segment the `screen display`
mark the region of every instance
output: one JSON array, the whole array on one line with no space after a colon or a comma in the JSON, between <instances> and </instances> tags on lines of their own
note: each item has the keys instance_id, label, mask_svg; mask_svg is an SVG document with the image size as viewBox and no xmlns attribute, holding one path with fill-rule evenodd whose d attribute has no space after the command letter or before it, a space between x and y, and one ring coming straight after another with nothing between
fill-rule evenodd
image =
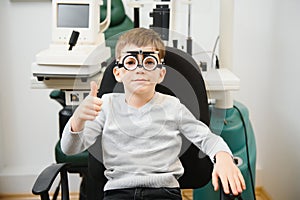
<instances>
[{"instance_id":1,"label":"screen display","mask_svg":"<svg viewBox=\"0 0 300 200\"><path fill-rule=\"evenodd\" d=\"M89 26L89 5L87 4L58 4L57 11L57 27L64 28L88 28Z\"/></svg>"}]
</instances>

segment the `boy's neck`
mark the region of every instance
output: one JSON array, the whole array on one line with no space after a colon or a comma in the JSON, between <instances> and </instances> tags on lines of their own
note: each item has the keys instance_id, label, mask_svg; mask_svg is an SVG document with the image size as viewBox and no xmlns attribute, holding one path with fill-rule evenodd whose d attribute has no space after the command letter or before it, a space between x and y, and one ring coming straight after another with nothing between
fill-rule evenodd
<instances>
[{"instance_id":1,"label":"boy's neck","mask_svg":"<svg viewBox=\"0 0 300 200\"><path fill-rule=\"evenodd\" d=\"M137 108L139 108L143 106L149 102L153 97L155 93L155 91L154 91L150 93L140 94L129 94L125 92L125 95L126 103L131 106Z\"/></svg>"}]
</instances>

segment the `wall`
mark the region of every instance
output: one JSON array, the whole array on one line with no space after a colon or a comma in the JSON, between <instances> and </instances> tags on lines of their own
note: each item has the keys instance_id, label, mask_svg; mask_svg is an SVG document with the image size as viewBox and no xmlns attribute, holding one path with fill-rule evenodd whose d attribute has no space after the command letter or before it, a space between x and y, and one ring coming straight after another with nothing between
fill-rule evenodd
<instances>
[{"instance_id":1,"label":"wall","mask_svg":"<svg viewBox=\"0 0 300 200\"><path fill-rule=\"evenodd\" d=\"M296 0L281 1L277 0L249 0L247 1L235 1L234 50L234 63L233 70L241 79L241 90L235 93L235 97L249 108L250 116L256 134L258 153L258 167L260 171L260 184L264 185L274 199L298 199L299 192L298 188L300 184L297 176L300 165L299 146L299 128L297 124L299 117L299 104L298 75L300 71L299 64L297 63L300 26L299 17L300 2ZM46 166L54 161L54 146L58 136L58 112L60 108L59 104L48 98L50 90L30 89L31 65L35 54L48 46L51 38L51 0L5 0L0 2L0 22L1 26L0 37L0 99L0 193L30 193L33 182L39 172ZM218 0L201 0L193 1L192 16L192 36L195 42L208 50L212 49L218 30L217 22ZM186 6L177 6L176 28L180 33L187 34ZM127 8L128 13L132 11Z\"/></svg>"},{"instance_id":2,"label":"wall","mask_svg":"<svg viewBox=\"0 0 300 200\"><path fill-rule=\"evenodd\" d=\"M0 33L1 53L1 119L2 126L1 133L1 146L3 166L0 172L1 178L0 184L1 192L10 192L9 186L13 186L18 189L18 183L12 183L4 177L20 176L28 178L30 175L35 174L48 164L53 162L53 146L57 136L55 129L57 125L56 117L58 108L56 104L48 99L49 91L30 90L30 78L31 74L30 67L34 57L35 53L48 45L50 36L50 28L46 25L50 23L50 1L33 2L19 1L1 1L0 5L1 21L2 28ZM25 185L20 185L21 192L27 192L23 186ZM6 184L2 183L7 180Z\"/></svg>"},{"instance_id":3,"label":"wall","mask_svg":"<svg viewBox=\"0 0 300 200\"><path fill-rule=\"evenodd\" d=\"M300 98L299 85L299 80L300 66L296 59L300 56L298 48L300 43L299 35L300 33L299 11L300 7L300 2L296 0L281 1L279 0L267 0L263 1L255 0L250 1L236 1L235 16L234 67L234 71L241 79L241 90L236 94L236 98L249 107L251 120L254 126L257 141L258 155L258 164L261 169L260 178L261 183L271 195L273 199L278 200L284 199L288 200L299 199L300 192L299 189L300 182L298 172L300 165L299 146L300 136L299 119L300 115L299 110L299 102Z\"/></svg>"},{"instance_id":4,"label":"wall","mask_svg":"<svg viewBox=\"0 0 300 200\"><path fill-rule=\"evenodd\" d=\"M2 148L0 148L0 172L3 168L4 166L4 153L2 149ZM3 138L2 134L3 132L2 119L2 115L0 115L0 138ZM4 144L2 139L0 139L0 147L2 147L3 147ZM0 95L0 105L2 105L2 102L1 104L3 97L0 92L1 97Z\"/></svg>"}]
</instances>

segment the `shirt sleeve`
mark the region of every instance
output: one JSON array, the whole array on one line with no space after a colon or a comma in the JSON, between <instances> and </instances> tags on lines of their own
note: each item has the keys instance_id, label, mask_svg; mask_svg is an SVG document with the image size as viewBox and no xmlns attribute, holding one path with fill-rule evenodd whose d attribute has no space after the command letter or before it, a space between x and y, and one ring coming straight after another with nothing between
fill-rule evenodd
<instances>
[{"instance_id":1,"label":"shirt sleeve","mask_svg":"<svg viewBox=\"0 0 300 200\"><path fill-rule=\"evenodd\" d=\"M62 151L67 155L73 155L82 152L87 149L92 145L94 144L97 139L102 133L103 128L105 120L105 100L103 100L102 109L96 119L92 121L87 121L86 120L85 125L83 130L79 132L75 132L71 131L70 120L69 120L64 128L60 144L61 146Z\"/></svg>"},{"instance_id":2,"label":"shirt sleeve","mask_svg":"<svg viewBox=\"0 0 300 200\"><path fill-rule=\"evenodd\" d=\"M191 112L182 104L180 104L179 109L179 129L182 134L202 151L209 156L212 162L214 162L214 157L218 152L223 151L229 153L232 157L232 153L228 146L223 139L219 136L211 132L211 131L208 126L199 120L197 120Z\"/></svg>"}]
</instances>

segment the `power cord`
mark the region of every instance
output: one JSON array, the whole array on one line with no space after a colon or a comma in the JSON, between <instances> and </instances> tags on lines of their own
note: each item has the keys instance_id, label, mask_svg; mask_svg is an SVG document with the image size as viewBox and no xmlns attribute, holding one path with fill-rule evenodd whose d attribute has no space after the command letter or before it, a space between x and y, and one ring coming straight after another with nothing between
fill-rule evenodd
<instances>
[{"instance_id":1,"label":"power cord","mask_svg":"<svg viewBox=\"0 0 300 200\"><path fill-rule=\"evenodd\" d=\"M234 105L234 107L239 113L242 120L243 125L245 133L245 140L246 146L247 160L248 168L249 170L251 183L253 196L254 198L254 200L256 200L254 184L253 175L250 164L250 155L248 145L248 138L247 134L246 123L242 114L238 107Z\"/></svg>"},{"instance_id":2,"label":"power cord","mask_svg":"<svg viewBox=\"0 0 300 200\"><path fill-rule=\"evenodd\" d=\"M218 64L218 69L219 67L219 61L215 51L216 51L216 48L219 41L219 36L217 36L214 46L212 53L212 56L211 69L213 69L214 59L215 55L216 57L216 62L217 60L216 64Z\"/></svg>"}]
</instances>

